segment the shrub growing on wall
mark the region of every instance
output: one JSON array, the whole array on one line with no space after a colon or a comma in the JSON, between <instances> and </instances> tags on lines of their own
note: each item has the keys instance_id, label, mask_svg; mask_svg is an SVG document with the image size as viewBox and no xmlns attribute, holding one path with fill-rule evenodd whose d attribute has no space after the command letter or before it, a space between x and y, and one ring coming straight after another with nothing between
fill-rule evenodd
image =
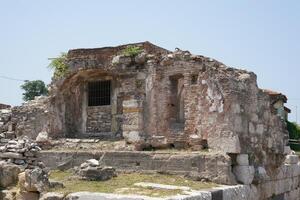
<instances>
[{"instance_id":1,"label":"shrub growing on wall","mask_svg":"<svg viewBox=\"0 0 300 200\"><path fill-rule=\"evenodd\" d=\"M44 82L40 80L36 80L32 81L25 81L25 82L21 87L25 92L23 94L23 100L28 101L28 100L32 100L37 96L44 96L48 94L48 91Z\"/></svg>"},{"instance_id":2,"label":"shrub growing on wall","mask_svg":"<svg viewBox=\"0 0 300 200\"><path fill-rule=\"evenodd\" d=\"M67 54L63 52L64 53L61 53L59 57L50 59L51 61L49 65L49 69L50 68L54 70L54 78L64 78L68 71L68 67L66 63L67 59Z\"/></svg>"},{"instance_id":3,"label":"shrub growing on wall","mask_svg":"<svg viewBox=\"0 0 300 200\"><path fill-rule=\"evenodd\" d=\"M129 46L125 48L122 53L123 55L133 57L137 55L142 52L142 49L140 47L136 46Z\"/></svg>"}]
</instances>

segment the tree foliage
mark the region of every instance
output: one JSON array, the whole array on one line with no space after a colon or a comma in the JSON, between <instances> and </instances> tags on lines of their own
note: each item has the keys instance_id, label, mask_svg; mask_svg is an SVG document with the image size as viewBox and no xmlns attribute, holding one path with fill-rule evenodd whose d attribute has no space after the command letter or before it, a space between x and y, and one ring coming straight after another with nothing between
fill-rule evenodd
<instances>
[{"instance_id":1,"label":"tree foliage","mask_svg":"<svg viewBox=\"0 0 300 200\"><path fill-rule=\"evenodd\" d=\"M37 96L43 96L48 94L48 91L44 82L40 80L36 80L32 81L25 81L25 82L21 87L25 92L23 94L23 100L28 101L28 100L32 100Z\"/></svg>"},{"instance_id":2,"label":"tree foliage","mask_svg":"<svg viewBox=\"0 0 300 200\"><path fill-rule=\"evenodd\" d=\"M68 65L66 64L67 58L67 54L63 52L64 53L61 53L59 57L50 59L51 61L48 67L54 70L54 78L64 78L68 71Z\"/></svg>"},{"instance_id":3,"label":"tree foliage","mask_svg":"<svg viewBox=\"0 0 300 200\"><path fill-rule=\"evenodd\" d=\"M287 127L289 134L289 138L295 140L299 140L300 138L300 127L297 123L293 122L291 122L287 121ZM296 143L291 142L290 145L291 149L295 151L300 151L300 145Z\"/></svg>"},{"instance_id":4,"label":"tree foliage","mask_svg":"<svg viewBox=\"0 0 300 200\"><path fill-rule=\"evenodd\" d=\"M127 48L126 46L126 50L125 48L122 53L123 55L133 57L137 55L142 52L142 49L140 47L136 46L128 46Z\"/></svg>"},{"instance_id":5,"label":"tree foliage","mask_svg":"<svg viewBox=\"0 0 300 200\"><path fill-rule=\"evenodd\" d=\"M300 139L300 127L297 123L293 122L291 122L287 121L287 127L289 134L290 139L298 139L296 140Z\"/></svg>"}]
</instances>

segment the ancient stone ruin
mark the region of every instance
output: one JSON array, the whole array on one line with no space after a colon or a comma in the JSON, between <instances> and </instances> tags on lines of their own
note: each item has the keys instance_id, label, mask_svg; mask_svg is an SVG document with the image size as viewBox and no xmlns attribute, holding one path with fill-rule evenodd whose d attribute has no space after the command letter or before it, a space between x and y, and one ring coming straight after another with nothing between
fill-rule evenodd
<instances>
[{"instance_id":1,"label":"ancient stone ruin","mask_svg":"<svg viewBox=\"0 0 300 200\"><path fill-rule=\"evenodd\" d=\"M210 197L197 199L257 199L266 200L271 198L296 200L300 195L300 165L298 156L293 154L288 145L288 134L285 121L290 110L283 106L288 98L283 94L258 88L256 76L253 72L232 68L211 58L192 54L188 51L177 49L173 52L154 45L149 42L145 42L112 47L70 50L67 55L68 73L62 78L54 78L50 86L50 93L48 97L39 97L20 106L2 109L0 119L1 143L15 141L10 139L26 137L33 140L44 150L39 152L37 157L50 169L78 167L88 159L96 159L106 166L110 166L122 171L159 171L185 175L196 180L207 180L222 184L233 185L242 184L237 195L227 190L221 191L223 198L217 197L212 191ZM123 141L126 147L110 149L98 149L94 147L101 141L110 141L113 147L114 142ZM0 157L20 165L29 163L27 158L11 158L3 156L7 150L1 150ZM44 151L58 146L67 148L70 143L77 148L73 151L66 151L62 148L58 151ZM159 151L175 148L175 153ZM79 147L87 150L78 153ZM136 51L129 51L133 46ZM83 148L83 143L89 143Z\"/></svg>"}]
</instances>

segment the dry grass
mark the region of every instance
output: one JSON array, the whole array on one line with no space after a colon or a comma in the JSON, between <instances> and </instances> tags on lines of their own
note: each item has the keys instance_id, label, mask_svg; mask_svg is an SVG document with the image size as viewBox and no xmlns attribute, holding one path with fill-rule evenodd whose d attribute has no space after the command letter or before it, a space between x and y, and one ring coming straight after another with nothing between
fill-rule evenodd
<instances>
[{"instance_id":1,"label":"dry grass","mask_svg":"<svg viewBox=\"0 0 300 200\"><path fill-rule=\"evenodd\" d=\"M56 192L62 192L66 194L74 192L84 191L93 192L113 193L128 194L137 194L155 197L171 196L172 195L180 194L183 192L180 190L152 189L150 188L141 188L133 185L134 183L143 182L149 182L153 183L173 185L180 186L187 186L194 190L209 189L207 188L217 187L217 185L213 183L207 183L189 180L186 179L180 176L171 175L155 174L148 174L134 173L120 174L110 180L106 181L87 181L72 177L74 175L70 172L60 171L51 171L50 175L50 179L63 182L65 187L60 189L55 189Z\"/></svg>"}]
</instances>

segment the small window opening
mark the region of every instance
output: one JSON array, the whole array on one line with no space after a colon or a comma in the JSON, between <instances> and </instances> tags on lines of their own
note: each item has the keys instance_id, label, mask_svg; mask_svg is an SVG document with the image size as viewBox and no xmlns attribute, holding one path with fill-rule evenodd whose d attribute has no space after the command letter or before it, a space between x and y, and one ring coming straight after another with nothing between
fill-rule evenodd
<instances>
[{"instance_id":1,"label":"small window opening","mask_svg":"<svg viewBox=\"0 0 300 200\"><path fill-rule=\"evenodd\" d=\"M199 76L195 74L191 76L191 84L193 85L197 84L198 77Z\"/></svg>"},{"instance_id":2,"label":"small window opening","mask_svg":"<svg viewBox=\"0 0 300 200\"><path fill-rule=\"evenodd\" d=\"M111 81L109 80L107 81L101 81L89 82L88 85L88 106L97 106L110 105L111 101Z\"/></svg>"}]
</instances>

